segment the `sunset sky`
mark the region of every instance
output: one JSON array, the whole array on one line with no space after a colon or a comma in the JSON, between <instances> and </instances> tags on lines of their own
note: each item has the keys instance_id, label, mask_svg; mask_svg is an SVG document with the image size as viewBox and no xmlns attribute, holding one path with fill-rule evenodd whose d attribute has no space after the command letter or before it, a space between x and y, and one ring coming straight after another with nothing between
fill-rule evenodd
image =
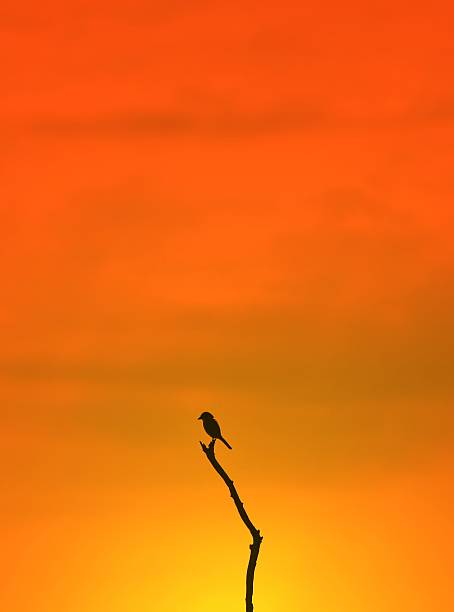
<instances>
[{"instance_id":1,"label":"sunset sky","mask_svg":"<svg viewBox=\"0 0 454 612\"><path fill-rule=\"evenodd\" d=\"M1 91L0 188L1 275L0 412L0 609L5 612L238 612L244 608L244 585L250 538L223 484L202 453L198 441L207 439L197 418L204 409L215 413L233 450L218 448L218 458L232 477L264 539L256 571L255 604L256 612L452 612L454 608L454 405L454 63L453 8L447 1L355 0L310 2L249 0L44 0L40 2L4 0L0 13Z\"/></svg>"}]
</instances>

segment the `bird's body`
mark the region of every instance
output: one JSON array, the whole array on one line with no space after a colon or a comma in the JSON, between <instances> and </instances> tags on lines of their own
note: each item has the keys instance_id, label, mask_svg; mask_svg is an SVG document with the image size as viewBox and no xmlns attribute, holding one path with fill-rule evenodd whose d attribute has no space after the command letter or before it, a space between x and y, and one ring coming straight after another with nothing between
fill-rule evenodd
<instances>
[{"instance_id":1,"label":"bird's body","mask_svg":"<svg viewBox=\"0 0 454 612\"><path fill-rule=\"evenodd\" d=\"M218 423L212 414L208 412L203 412L198 419L202 420L204 428L207 434L213 438L211 439L219 439L230 449L232 448L226 440L222 436L220 427Z\"/></svg>"}]
</instances>

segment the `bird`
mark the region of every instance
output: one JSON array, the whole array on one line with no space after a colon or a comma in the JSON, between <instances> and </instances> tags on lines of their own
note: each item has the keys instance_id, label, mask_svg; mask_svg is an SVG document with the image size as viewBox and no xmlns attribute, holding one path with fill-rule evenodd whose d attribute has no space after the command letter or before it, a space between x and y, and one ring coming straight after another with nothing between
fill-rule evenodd
<instances>
[{"instance_id":1,"label":"bird","mask_svg":"<svg viewBox=\"0 0 454 612\"><path fill-rule=\"evenodd\" d=\"M229 449L233 449L230 445L222 436L220 427L218 423L212 414L208 412L203 412L198 418L198 420L202 420L204 428L207 434L211 436L213 440L218 439L222 441Z\"/></svg>"}]
</instances>

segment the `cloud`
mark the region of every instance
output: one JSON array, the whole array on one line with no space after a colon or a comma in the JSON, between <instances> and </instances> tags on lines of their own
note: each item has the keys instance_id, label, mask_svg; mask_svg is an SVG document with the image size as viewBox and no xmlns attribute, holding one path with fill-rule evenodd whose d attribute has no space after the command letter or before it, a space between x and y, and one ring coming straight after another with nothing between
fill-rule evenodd
<instances>
[{"instance_id":1,"label":"cloud","mask_svg":"<svg viewBox=\"0 0 454 612\"><path fill-rule=\"evenodd\" d=\"M195 109L137 110L112 111L106 106L105 112L75 114L55 112L51 115L31 113L26 120L8 118L8 132L20 131L31 132L38 136L51 136L63 138L98 138L103 139L163 137L189 137L224 138L251 137L263 135L309 133L313 131L350 133L386 130L397 131L435 126L441 124L451 124L454 120L454 105L450 99L441 99L432 103L415 103L394 111L376 109L360 113L343 111L319 102L308 103L304 106L293 105L273 106L269 107L257 105L246 112L232 105L229 110L229 102L222 104L223 110L218 110L208 95L208 107L201 112Z\"/></svg>"},{"instance_id":2,"label":"cloud","mask_svg":"<svg viewBox=\"0 0 454 612\"><path fill-rule=\"evenodd\" d=\"M250 136L262 134L310 130L329 127L333 121L320 110L294 110L278 109L270 111L254 111L247 113L234 111L221 113L209 112L202 114L189 111L149 112L128 112L112 114L108 112L94 116L38 118L21 125L23 129L30 129L37 134L77 137L124 137L188 135L219 136Z\"/></svg>"}]
</instances>

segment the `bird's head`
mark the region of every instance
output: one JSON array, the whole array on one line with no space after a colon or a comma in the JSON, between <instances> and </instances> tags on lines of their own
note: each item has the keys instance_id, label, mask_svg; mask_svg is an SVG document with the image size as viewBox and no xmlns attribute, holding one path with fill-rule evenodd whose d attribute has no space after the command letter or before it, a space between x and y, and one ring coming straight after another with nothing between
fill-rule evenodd
<instances>
[{"instance_id":1,"label":"bird's head","mask_svg":"<svg viewBox=\"0 0 454 612\"><path fill-rule=\"evenodd\" d=\"M203 412L198 418L199 421L200 419L203 421L207 420L214 419L214 417L211 413L207 412Z\"/></svg>"}]
</instances>

